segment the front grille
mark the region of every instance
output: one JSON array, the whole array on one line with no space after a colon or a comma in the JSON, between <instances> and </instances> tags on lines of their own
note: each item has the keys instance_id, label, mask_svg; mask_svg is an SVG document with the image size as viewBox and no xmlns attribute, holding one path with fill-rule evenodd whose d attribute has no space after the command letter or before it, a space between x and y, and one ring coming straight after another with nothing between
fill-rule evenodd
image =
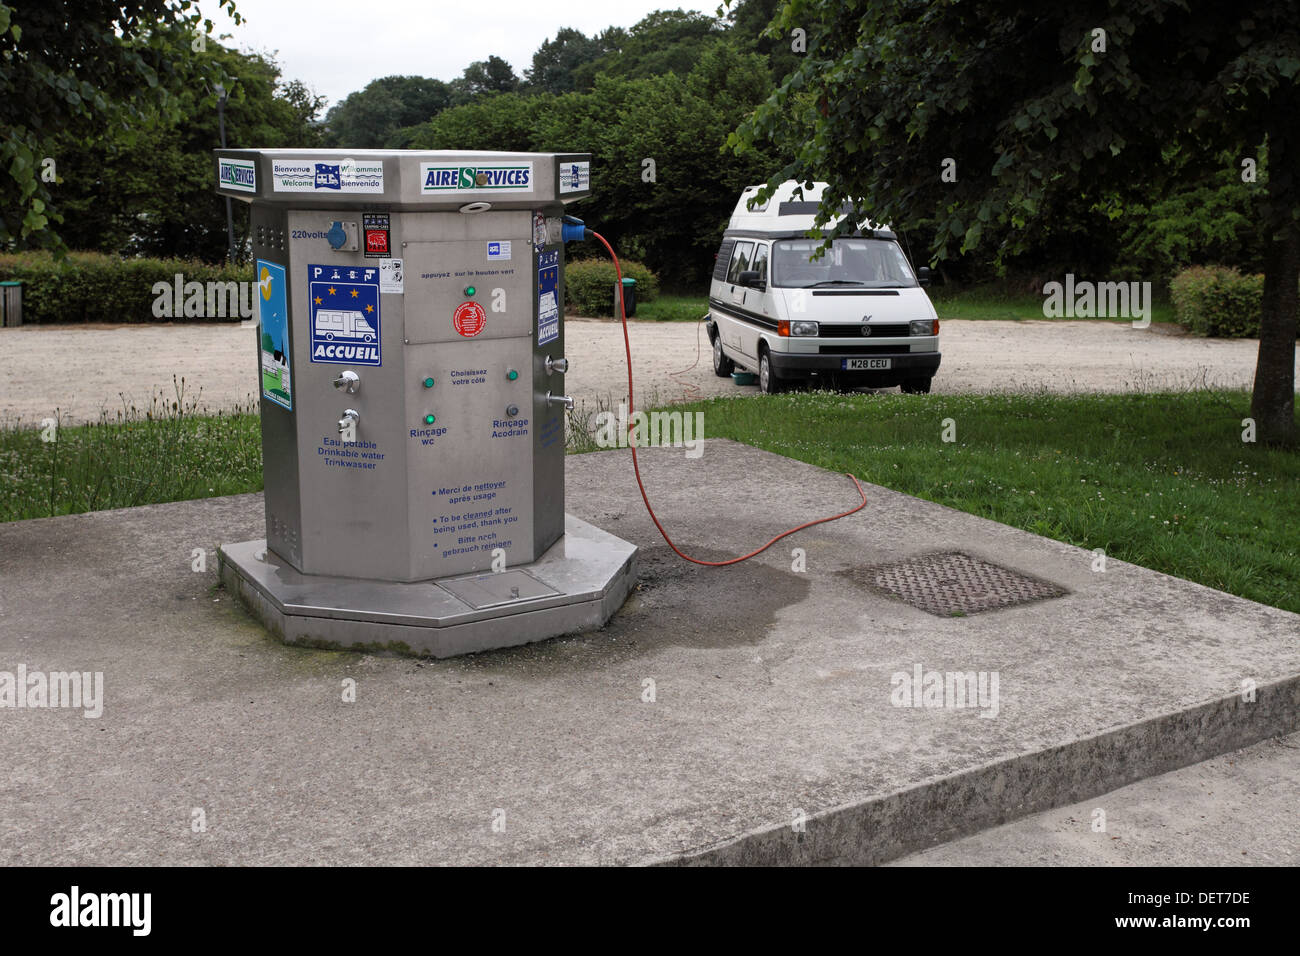
<instances>
[{"instance_id":1,"label":"front grille","mask_svg":"<svg viewBox=\"0 0 1300 956\"><path fill-rule=\"evenodd\" d=\"M910 345L845 345L841 346L819 346L819 354L852 355L875 355L907 353L911 351Z\"/></svg>"},{"instance_id":2,"label":"front grille","mask_svg":"<svg viewBox=\"0 0 1300 956\"><path fill-rule=\"evenodd\" d=\"M836 324L822 323L819 327L820 337L847 337L860 338L864 337L862 331L863 323L843 324ZM905 337L909 335L909 325L905 323L889 323L887 324L870 324L870 337L889 336L898 336Z\"/></svg>"}]
</instances>

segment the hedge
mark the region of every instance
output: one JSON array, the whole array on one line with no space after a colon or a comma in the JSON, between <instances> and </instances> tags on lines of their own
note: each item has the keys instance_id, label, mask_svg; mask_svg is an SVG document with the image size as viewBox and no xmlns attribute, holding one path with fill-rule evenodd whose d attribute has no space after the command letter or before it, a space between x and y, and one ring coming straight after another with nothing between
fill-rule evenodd
<instances>
[{"instance_id":1,"label":"hedge","mask_svg":"<svg viewBox=\"0 0 1300 956\"><path fill-rule=\"evenodd\" d=\"M127 323L183 321L231 321L241 319L243 306L254 303L253 267L236 267L177 259L122 258L96 253L71 253L61 261L44 251L0 255L0 279L23 281L23 324L100 322ZM176 310L176 275L181 275L180 310ZM248 286L227 285L248 282Z\"/></svg>"},{"instance_id":2,"label":"hedge","mask_svg":"<svg viewBox=\"0 0 1300 956\"><path fill-rule=\"evenodd\" d=\"M1177 323L1195 334L1228 338L1259 337L1264 275L1242 275L1237 269L1219 266L1192 266L1177 273L1171 282L1170 291Z\"/></svg>"},{"instance_id":3,"label":"hedge","mask_svg":"<svg viewBox=\"0 0 1300 956\"><path fill-rule=\"evenodd\" d=\"M565 267L565 306L583 316L610 317L613 313L614 305L613 292L617 277L613 262L601 259L588 259L569 262ZM621 259L623 277L636 279L636 296L639 303L653 300L659 292L659 278L647 267L636 261Z\"/></svg>"},{"instance_id":4,"label":"hedge","mask_svg":"<svg viewBox=\"0 0 1300 956\"><path fill-rule=\"evenodd\" d=\"M60 261L44 251L0 255L0 279L23 281L23 323L125 323L184 321L229 321L242 318L240 309L255 302L252 267L216 266L202 262L176 259L121 258L97 253L72 253ZM609 260L592 259L569 262L565 269L565 306L584 316L611 316L616 271ZM659 279L649 268L634 260L622 260L623 276L635 279L638 301L649 302L659 294ZM250 283L235 288L227 283ZM177 275L181 283L177 294Z\"/></svg>"}]
</instances>

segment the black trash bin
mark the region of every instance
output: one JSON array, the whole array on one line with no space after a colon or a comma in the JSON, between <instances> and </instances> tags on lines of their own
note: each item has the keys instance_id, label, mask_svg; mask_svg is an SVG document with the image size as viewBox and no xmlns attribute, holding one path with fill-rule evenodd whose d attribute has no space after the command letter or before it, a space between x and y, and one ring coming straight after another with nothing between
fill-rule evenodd
<instances>
[{"instance_id":1,"label":"black trash bin","mask_svg":"<svg viewBox=\"0 0 1300 956\"><path fill-rule=\"evenodd\" d=\"M622 278L622 289L625 314L630 317L635 315L637 302L636 291L636 280L632 278Z\"/></svg>"},{"instance_id":2,"label":"black trash bin","mask_svg":"<svg viewBox=\"0 0 1300 956\"><path fill-rule=\"evenodd\" d=\"M0 281L0 327L15 327L22 325L22 281Z\"/></svg>"}]
</instances>

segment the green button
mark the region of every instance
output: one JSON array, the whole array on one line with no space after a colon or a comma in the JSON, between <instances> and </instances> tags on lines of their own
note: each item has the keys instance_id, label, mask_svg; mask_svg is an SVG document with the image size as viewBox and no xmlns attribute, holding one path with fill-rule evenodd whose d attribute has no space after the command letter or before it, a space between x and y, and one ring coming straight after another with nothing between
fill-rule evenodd
<instances>
[{"instance_id":1,"label":"green button","mask_svg":"<svg viewBox=\"0 0 1300 956\"><path fill-rule=\"evenodd\" d=\"M433 424L436 420L434 414L427 414L424 418L425 424Z\"/></svg>"},{"instance_id":2,"label":"green button","mask_svg":"<svg viewBox=\"0 0 1300 956\"><path fill-rule=\"evenodd\" d=\"M424 387L429 388L433 387L434 383L434 379L431 377L426 377L423 382Z\"/></svg>"},{"instance_id":3,"label":"green button","mask_svg":"<svg viewBox=\"0 0 1300 956\"><path fill-rule=\"evenodd\" d=\"M516 370L512 369L508 371L507 376L508 380L513 381L517 380L519 374Z\"/></svg>"},{"instance_id":4,"label":"green button","mask_svg":"<svg viewBox=\"0 0 1300 956\"><path fill-rule=\"evenodd\" d=\"M464 294L467 296L474 296L476 293L476 287L472 286L467 286L464 290Z\"/></svg>"}]
</instances>

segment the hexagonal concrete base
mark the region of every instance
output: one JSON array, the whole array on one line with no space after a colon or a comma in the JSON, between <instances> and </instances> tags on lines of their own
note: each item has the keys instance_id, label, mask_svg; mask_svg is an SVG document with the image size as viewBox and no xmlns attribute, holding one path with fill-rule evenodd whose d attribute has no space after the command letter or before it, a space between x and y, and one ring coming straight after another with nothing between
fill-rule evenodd
<instances>
[{"instance_id":1,"label":"hexagonal concrete base","mask_svg":"<svg viewBox=\"0 0 1300 956\"><path fill-rule=\"evenodd\" d=\"M634 584L637 547L568 514L564 534L538 561L499 573L483 572L417 583L398 583L299 573L266 547L265 539L222 546L218 551L222 583L271 631L290 644L359 650L386 649L439 658L528 643L600 627L621 607Z\"/></svg>"}]
</instances>

